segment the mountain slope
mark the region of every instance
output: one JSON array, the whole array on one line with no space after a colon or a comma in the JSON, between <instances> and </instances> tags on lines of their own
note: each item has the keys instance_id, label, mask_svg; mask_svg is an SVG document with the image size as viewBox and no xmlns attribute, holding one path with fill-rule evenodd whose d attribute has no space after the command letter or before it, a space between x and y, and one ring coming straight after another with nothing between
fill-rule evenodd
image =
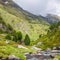
<instances>
[{"instance_id":1,"label":"mountain slope","mask_svg":"<svg viewBox=\"0 0 60 60\"><path fill-rule=\"evenodd\" d=\"M38 43L41 42L43 44L36 45L39 47L43 49L49 48L58 47L60 46L60 41L59 43L60 39L60 22L56 23L55 23L51 25L47 34L47 35L44 36L39 38L37 41Z\"/></svg>"},{"instance_id":2,"label":"mountain slope","mask_svg":"<svg viewBox=\"0 0 60 60\"><path fill-rule=\"evenodd\" d=\"M59 16L52 14L48 14L46 17L48 22L51 23L55 23L60 21L60 16Z\"/></svg>"},{"instance_id":3,"label":"mountain slope","mask_svg":"<svg viewBox=\"0 0 60 60\"><path fill-rule=\"evenodd\" d=\"M11 25L13 29L17 31L21 31L23 34L24 37L26 33L27 34L28 34L32 40L36 40L39 36L41 34L46 34L49 27L49 24L45 21L44 20L42 17L39 17L28 12L19 7L18 5L11 0L0 0L0 14L3 19L3 20L5 23L10 25L10 27Z\"/></svg>"}]
</instances>

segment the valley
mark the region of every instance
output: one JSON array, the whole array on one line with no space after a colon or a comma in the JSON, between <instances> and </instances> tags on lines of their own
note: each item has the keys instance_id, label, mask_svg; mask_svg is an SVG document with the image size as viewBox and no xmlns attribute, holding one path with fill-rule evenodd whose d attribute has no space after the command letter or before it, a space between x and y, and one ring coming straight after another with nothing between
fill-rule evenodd
<instances>
[{"instance_id":1,"label":"valley","mask_svg":"<svg viewBox=\"0 0 60 60\"><path fill-rule=\"evenodd\" d=\"M54 47L57 48L57 47L60 48L60 41L59 43L60 39L60 17L52 14L48 14L46 17L40 16L35 15L23 9L19 6L12 0L0 0L0 60L38 60L38 58L42 60L46 59L47 60L51 60L49 59L54 60L56 58L59 60L60 58L60 54L56 54L54 51L55 55L53 55L55 56L51 55L51 53ZM49 52L50 49L50 54ZM60 49L59 50L60 52Z\"/></svg>"}]
</instances>

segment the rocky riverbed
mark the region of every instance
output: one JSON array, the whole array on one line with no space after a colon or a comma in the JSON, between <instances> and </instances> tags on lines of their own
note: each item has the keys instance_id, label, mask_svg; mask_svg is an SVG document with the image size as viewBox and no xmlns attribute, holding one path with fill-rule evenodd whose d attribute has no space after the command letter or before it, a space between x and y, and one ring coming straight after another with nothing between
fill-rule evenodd
<instances>
[{"instance_id":1,"label":"rocky riverbed","mask_svg":"<svg viewBox=\"0 0 60 60\"><path fill-rule=\"evenodd\" d=\"M47 51L42 51L35 53L30 53L32 52L28 53L25 53L26 60L46 60L51 59L51 60L55 58L56 55L60 55L60 50L49 50ZM23 60L19 58L14 55L10 55L6 58L4 58L0 57L0 60Z\"/></svg>"},{"instance_id":2,"label":"rocky riverbed","mask_svg":"<svg viewBox=\"0 0 60 60\"><path fill-rule=\"evenodd\" d=\"M53 58L52 56L46 56L39 54L26 54L26 56L27 60L45 60L46 59L47 60Z\"/></svg>"},{"instance_id":3,"label":"rocky riverbed","mask_svg":"<svg viewBox=\"0 0 60 60\"><path fill-rule=\"evenodd\" d=\"M46 56L48 57L41 55L37 55L27 54L26 56L26 60L45 60L46 59L47 60L51 58L50 56ZM7 57L9 58L1 58L0 60L22 60L22 59L15 57L13 55L11 56Z\"/></svg>"}]
</instances>

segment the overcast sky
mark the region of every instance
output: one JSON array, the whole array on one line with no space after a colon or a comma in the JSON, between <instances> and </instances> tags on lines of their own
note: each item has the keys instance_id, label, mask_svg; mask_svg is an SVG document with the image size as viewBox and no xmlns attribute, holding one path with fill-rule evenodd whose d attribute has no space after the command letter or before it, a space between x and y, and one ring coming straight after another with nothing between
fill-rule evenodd
<instances>
[{"instance_id":1,"label":"overcast sky","mask_svg":"<svg viewBox=\"0 0 60 60\"><path fill-rule=\"evenodd\" d=\"M14 0L17 4L18 2L18 6L19 5L24 9L34 14L40 15L40 14L44 16L48 13L55 14L60 16L60 0Z\"/></svg>"}]
</instances>

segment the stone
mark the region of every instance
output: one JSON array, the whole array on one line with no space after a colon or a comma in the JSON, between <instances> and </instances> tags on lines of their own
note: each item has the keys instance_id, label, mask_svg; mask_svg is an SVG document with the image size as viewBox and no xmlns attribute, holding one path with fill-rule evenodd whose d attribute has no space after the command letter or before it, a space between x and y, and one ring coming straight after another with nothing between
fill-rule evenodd
<instances>
[{"instance_id":1,"label":"stone","mask_svg":"<svg viewBox=\"0 0 60 60\"><path fill-rule=\"evenodd\" d=\"M8 59L6 60L22 60L14 55L9 55Z\"/></svg>"},{"instance_id":2,"label":"stone","mask_svg":"<svg viewBox=\"0 0 60 60\"><path fill-rule=\"evenodd\" d=\"M2 58L1 60L6 60L6 58Z\"/></svg>"}]
</instances>

